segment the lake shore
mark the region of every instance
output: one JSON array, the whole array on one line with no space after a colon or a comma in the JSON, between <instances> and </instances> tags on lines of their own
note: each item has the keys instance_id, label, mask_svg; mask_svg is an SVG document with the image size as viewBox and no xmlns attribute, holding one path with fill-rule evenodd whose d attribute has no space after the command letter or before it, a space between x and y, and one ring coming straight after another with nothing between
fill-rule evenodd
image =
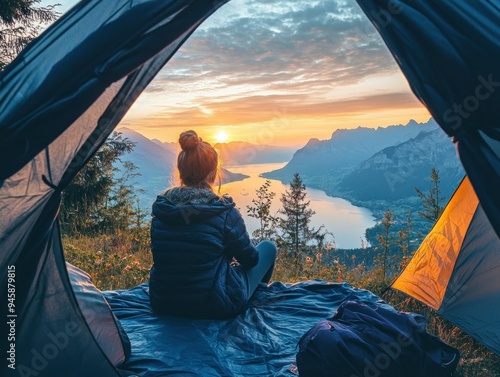
<instances>
[{"instance_id":1,"label":"lake shore","mask_svg":"<svg viewBox=\"0 0 500 377\"><path fill-rule=\"evenodd\" d=\"M316 212L311 221L311 226L317 229L323 224L334 236L334 243L337 248L346 249L360 248L364 241L366 229L375 226L375 220L371 211L366 208L356 206L344 199L330 196L324 191L306 186L307 192L307 198L310 202L310 208ZM248 175L250 177L243 180L222 185L220 193L226 193L232 196L245 219L249 233L258 228L259 224L258 219L247 216L247 206L252 204L252 199L256 198L255 191L267 180L261 174L284 166L287 162L279 163L225 166L229 171ZM276 179L271 179L270 191L276 193L271 210L275 214L281 207L280 197L290 186Z\"/></svg>"}]
</instances>

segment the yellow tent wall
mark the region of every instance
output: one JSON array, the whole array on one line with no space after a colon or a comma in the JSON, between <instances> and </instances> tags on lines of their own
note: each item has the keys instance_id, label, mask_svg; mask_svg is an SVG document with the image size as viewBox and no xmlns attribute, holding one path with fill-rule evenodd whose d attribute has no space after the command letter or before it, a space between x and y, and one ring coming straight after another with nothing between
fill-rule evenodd
<instances>
[{"instance_id":1,"label":"yellow tent wall","mask_svg":"<svg viewBox=\"0 0 500 377\"><path fill-rule=\"evenodd\" d=\"M479 203L469 180L465 178L446 207L442 215L414 255L408 266L392 285L393 288L406 293L437 310L440 308L443 299L457 258L470 223Z\"/></svg>"},{"instance_id":2,"label":"yellow tent wall","mask_svg":"<svg viewBox=\"0 0 500 377\"><path fill-rule=\"evenodd\" d=\"M417 251L407 267L391 286L393 288L404 292L435 309L440 314L458 326L498 354L500 354L500 275L500 240L488 219L468 179L465 178L450 200L443 213Z\"/></svg>"}]
</instances>

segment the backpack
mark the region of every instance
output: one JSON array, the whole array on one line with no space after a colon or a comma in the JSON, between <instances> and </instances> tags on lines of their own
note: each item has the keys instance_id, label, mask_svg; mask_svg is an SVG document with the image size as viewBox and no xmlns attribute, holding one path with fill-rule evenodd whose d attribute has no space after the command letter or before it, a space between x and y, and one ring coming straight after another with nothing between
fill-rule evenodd
<instances>
[{"instance_id":1,"label":"backpack","mask_svg":"<svg viewBox=\"0 0 500 377\"><path fill-rule=\"evenodd\" d=\"M348 300L341 303L333 317L319 322L303 335L298 344L299 350L296 356L297 369L300 377L447 377L452 375L460 358L459 351L426 331L426 317L416 314L399 312L391 308L386 308L380 305L369 304L354 300Z\"/></svg>"}]
</instances>

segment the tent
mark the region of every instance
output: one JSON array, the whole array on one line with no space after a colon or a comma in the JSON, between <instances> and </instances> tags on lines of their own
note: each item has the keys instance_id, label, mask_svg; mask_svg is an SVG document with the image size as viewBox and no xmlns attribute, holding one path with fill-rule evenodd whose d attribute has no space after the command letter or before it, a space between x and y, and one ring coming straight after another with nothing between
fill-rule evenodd
<instances>
[{"instance_id":1,"label":"tent","mask_svg":"<svg viewBox=\"0 0 500 377\"><path fill-rule=\"evenodd\" d=\"M403 0L358 0L359 4L378 30L406 77L415 95L426 107L440 126L455 142L462 163L487 216L496 232L500 236L500 159L491 148L485 138L500 139L499 110L497 105L500 101L500 44L498 23L500 16L500 4L495 0L467 1L463 0L450 2L434 0L419 1Z\"/></svg>"},{"instance_id":2,"label":"tent","mask_svg":"<svg viewBox=\"0 0 500 377\"><path fill-rule=\"evenodd\" d=\"M1 303L7 303L8 272L15 280L15 295L12 308L15 342L5 341L12 328L2 325L2 344L10 350L14 344L16 366L26 366L25 376L57 376L70 368L72 376L119 376L118 372L97 342L77 301L70 283L63 255L58 224L56 220L62 190L105 140L143 89L202 21L225 2L215 1L142 1L120 0L113 1L83 0L50 27L3 71L0 77L0 213L0 259ZM21 369L10 370L3 361L1 375L19 375ZM71 341L60 341L58 346L48 335L53 334L55 338L62 331Z\"/></svg>"},{"instance_id":3,"label":"tent","mask_svg":"<svg viewBox=\"0 0 500 377\"><path fill-rule=\"evenodd\" d=\"M391 287L408 294L433 308L440 314L463 329L496 353L500 354L500 286L500 241L487 217L474 191L468 178L465 178L456 191L431 231L426 237L407 266L397 279L392 283Z\"/></svg>"},{"instance_id":4,"label":"tent","mask_svg":"<svg viewBox=\"0 0 500 377\"><path fill-rule=\"evenodd\" d=\"M500 282L497 277L500 272L500 156L500 111L497 106L500 101L500 28L500 5L497 1L485 0L475 2L409 1L370 1L357 1L377 28L406 76L414 93L428 109L441 127L455 142L460 158L468 176L459 187L440 218L415 254L410 263L392 286L424 302L473 336L496 353L500 355L500 323L495 314L500 308Z\"/></svg>"},{"instance_id":5,"label":"tent","mask_svg":"<svg viewBox=\"0 0 500 377\"><path fill-rule=\"evenodd\" d=\"M142 91L195 29L227 0L140 0L82 0L25 49L0 75L0 276L1 302L9 318L0 335L9 352L14 345L16 364L27 366L23 373L2 366L2 375L57 376L70 369L72 376L119 376L120 372L105 352L76 298L64 259L57 216L62 190L102 144ZM427 107L440 125L457 143L462 161L484 211L496 233L500 235L500 160L484 140L483 134L499 140L499 120L500 41L498 37L499 5L493 0L444 2L440 0L403 1L357 0L378 29L408 80L415 94ZM15 335L15 341L4 341L8 336Z\"/></svg>"}]
</instances>

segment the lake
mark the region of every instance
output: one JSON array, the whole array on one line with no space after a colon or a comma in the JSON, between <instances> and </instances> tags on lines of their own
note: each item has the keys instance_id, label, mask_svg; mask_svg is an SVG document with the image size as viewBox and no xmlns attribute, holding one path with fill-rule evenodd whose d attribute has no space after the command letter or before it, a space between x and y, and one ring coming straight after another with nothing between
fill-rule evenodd
<instances>
[{"instance_id":1,"label":"lake","mask_svg":"<svg viewBox=\"0 0 500 377\"><path fill-rule=\"evenodd\" d=\"M306 200L310 200L310 208L317 213L312 217L310 226L317 228L323 225L334 235L334 243L337 248L348 249L361 247L361 242L364 238L366 229L375 225L374 217L368 209L357 207L344 199L327 196L325 192L315 189L306 186L307 192ZM256 199L256 190L263 185L266 179L259 175L282 167L287 163L272 163L265 164L227 166L228 170L235 173L241 173L251 176L243 180L222 185L220 193L226 193L232 196L237 206L244 217L247 229L250 234L259 227L259 220L248 216L246 206L252 204L252 199ZM281 208L280 198L282 193L289 189L289 185L276 180L271 180L270 191L277 193L273 200L272 210L273 214Z\"/></svg>"}]
</instances>

